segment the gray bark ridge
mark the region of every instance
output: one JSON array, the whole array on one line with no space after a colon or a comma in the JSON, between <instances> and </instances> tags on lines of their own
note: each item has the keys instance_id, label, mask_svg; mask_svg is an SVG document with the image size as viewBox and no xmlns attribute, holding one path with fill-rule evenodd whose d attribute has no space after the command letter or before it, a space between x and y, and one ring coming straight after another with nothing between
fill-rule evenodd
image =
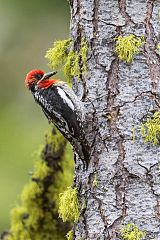
<instances>
[{"instance_id":1,"label":"gray bark ridge","mask_svg":"<svg viewBox=\"0 0 160 240\"><path fill-rule=\"evenodd\" d=\"M142 0L74 0L71 3L71 37L75 40L78 49L80 38L85 37L89 44L87 73L80 83L75 77L73 84L74 89L81 98L83 95L83 101L87 103L92 102L91 104L86 104L87 108L86 123L85 129L91 146L91 162L88 171L84 172L77 158L77 164L75 174L75 184L79 191L81 203L83 207L79 221L74 227L74 239L83 239L88 240L97 239L118 240L122 239L120 232L124 224L133 223L142 231L146 231L145 240L160 240L160 147L149 143L145 144L140 132L140 127L143 117L154 110L159 110L160 103L159 99L160 83L160 59L155 47L160 40L160 21L158 15L160 7L160 1ZM145 36L145 43L141 53L135 56L133 62L129 64L119 60L115 52L115 43L114 38L120 35L125 36L132 33L138 36ZM135 139L133 142L133 127L135 130Z\"/></svg>"}]
</instances>

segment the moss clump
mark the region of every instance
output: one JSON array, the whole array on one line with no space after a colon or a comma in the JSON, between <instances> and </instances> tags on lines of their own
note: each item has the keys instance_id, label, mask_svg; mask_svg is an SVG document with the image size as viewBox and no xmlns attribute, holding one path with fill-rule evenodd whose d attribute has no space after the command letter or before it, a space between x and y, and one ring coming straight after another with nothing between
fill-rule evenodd
<instances>
[{"instance_id":1,"label":"moss clump","mask_svg":"<svg viewBox=\"0 0 160 240\"><path fill-rule=\"evenodd\" d=\"M76 188L68 187L66 191L65 191L59 195L59 215L61 219L62 217L63 222L70 221L72 221L77 222L79 218L80 214L80 206L78 200L78 196L77 190Z\"/></svg>"},{"instance_id":2,"label":"moss clump","mask_svg":"<svg viewBox=\"0 0 160 240\"><path fill-rule=\"evenodd\" d=\"M81 71L83 76L84 75L85 75L87 71L87 58L88 48L88 44L86 40L84 39L86 38L82 38L80 52L80 56L79 56L81 59L82 67Z\"/></svg>"},{"instance_id":3,"label":"moss clump","mask_svg":"<svg viewBox=\"0 0 160 240\"><path fill-rule=\"evenodd\" d=\"M74 76L78 78L79 80L80 78L80 74L79 59L79 55L72 49L71 48L67 56L63 69L64 74L67 79L67 81L71 81L71 80Z\"/></svg>"},{"instance_id":4,"label":"moss clump","mask_svg":"<svg viewBox=\"0 0 160 240\"><path fill-rule=\"evenodd\" d=\"M70 82L73 77L77 77L80 81L81 76L83 76L86 74L87 66L87 59L88 45L87 41L83 38L82 37L79 50L75 50L74 47L74 42L70 39L59 41L54 42L53 47L48 50L45 57L50 60L49 61L49 66L54 69L62 69L67 81Z\"/></svg>"},{"instance_id":5,"label":"moss clump","mask_svg":"<svg viewBox=\"0 0 160 240\"><path fill-rule=\"evenodd\" d=\"M33 179L35 180L37 179L38 181L42 181L45 177L51 173L51 169L50 168L46 163L47 162L36 160L34 166L35 171L34 169ZM23 195L25 191L23 189L22 195Z\"/></svg>"},{"instance_id":6,"label":"moss clump","mask_svg":"<svg viewBox=\"0 0 160 240\"><path fill-rule=\"evenodd\" d=\"M160 50L160 43L158 43L156 47L158 50L159 52Z\"/></svg>"},{"instance_id":7,"label":"moss clump","mask_svg":"<svg viewBox=\"0 0 160 240\"><path fill-rule=\"evenodd\" d=\"M115 38L116 42L116 46L115 51L120 59L128 63L132 62L134 55L139 53L140 52L140 48L144 42L144 36L138 37L132 34L130 34L130 35L122 37L123 36L119 36Z\"/></svg>"},{"instance_id":8,"label":"moss clump","mask_svg":"<svg viewBox=\"0 0 160 240\"><path fill-rule=\"evenodd\" d=\"M46 135L46 138L47 146L49 146L51 154L54 150L54 152L60 152L58 151L62 148L63 150L63 147L66 147L62 145L66 145L66 141L63 136L62 134L57 134L58 132L54 127L52 131L48 131Z\"/></svg>"},{"instance_id":9,"label":"moss clump","mask_svg":"<svg viewBox=\"0 0 160 240\"><path fill-rule=\"evenodd\" d=\"M141 125L141 134L143 138L144 136L145 142L150 142L154 144L155 145L159 143L160 141L160 112L155 112L153 116L152 117L148 117L146 121L146 122Z\"/></svg>"},{"instance_id":10,"label":"moss clump","mask_svg":"<svg viewBox=\"0 0 160 240\"><path fill-rule=\"evenodd\" d=\"M71 229L66 235L67 240L72 240L73 238L73 231Z\"/></svg>"},{"instance_id":11,"label":"moss clump","mask_svg":"<svg viewBox=\"0 0 160 240\"><path fill-rule=\"evenodd\" d=\"M62 64L63 66L65 62L67 57L67 49L69 52L69 48L72 44L72 40L70 39L66 39L68 40L56 41L54 42L53 47L48 50L45 57L48 59L49 59L49 65L53 68L58 69L56 68L62 67Z\"/></svg>"},{"instance_id":12,"label":"moss clump","mask_svg":"<svg viewBox=\"0 0 160 240\"><path fill-rule=\"evenodd\" d=\"M133 125L132 130L132 140L134 144L135 141L135 127Z\"/></svg>"},{"instance_id":13,"label":"moss clump","mask_svg":"<svg viewBox=\"0 0 160 240\"><path fill-rule=\"evenodd\" d=\"M26 208L21 206L14 208L11 212L12 224L11 231L11 235L8 236L7 240L15 240L19 238L21 240L31 240L31 238L29 232L25 229L23 225L25 220L28 216L28 212Z\"/></svg>"},{"instance_id":14,"label":"moss clump","mask_svg":"<svg viewBox=\"0 0 160 240\"><path fill-rule=\"evenodd\" d=\"M92 188L99 186L98 185L97 175L95 173L92 184Z\"/></svg>"},{"instance_id":15,"label":"moss clump","mask_svg":"<svg viewBox=\"0 0 160 240\"><path fill-rule=\"evenodd\" d=\"M11 212L11 228L7 240L44 240L42 239L49 240L53 239L62 240L66 234L67 230L70 228L70 224L64 224L58 217L58 197L60 192L64 191L65 188L71 184L73 176L73 161L71 161L71 152L68 147L65 149L66 145L66 141L58 131L54 127L51 133L47 134L45 147L43 149L40 156L41 159L36 160L35 165L34 171L32 175L32 181L24 187L20 198L21 204L15 207Z\"/></svg>"},{"instance_id":16,"label":"moss clump","mask_svg":"<svg viewBox=\"0 0 160 240\"><path fill-rule=\"evenodd\" d=\"M160 55L160 44L159 42L156 46L155 52L159 55Z\"/></svg>"},{"instance_id":17,"label":"moss clump","mask_svg":"<svg viewBox=\"0 0 160 240\"><path fill-rule=\"evenodd\" d=\"M140 240L145 237L145 233L139 230L137 226L135 224L131 223L130 223L126 225L121 229L121 235L123 240Z\"/></svg>"}]
</instances>

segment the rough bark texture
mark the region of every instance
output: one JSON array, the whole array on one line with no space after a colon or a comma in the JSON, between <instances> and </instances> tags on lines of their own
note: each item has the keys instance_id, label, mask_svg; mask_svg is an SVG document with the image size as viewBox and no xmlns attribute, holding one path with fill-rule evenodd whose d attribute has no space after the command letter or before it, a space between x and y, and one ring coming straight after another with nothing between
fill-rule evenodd
<instances>
[{"instance_id":1,"label":"rough bark texture","mask_svg":"<svg viewBox=\"0 0 160 240\"><path fill-rule=\"evenodd\" d=\"M83 171L77 159L75 183L80 193L80 198L83 208L79 222L74 227L75 232L74 239L98 239L117 240L121 239L120 232L122 224L135 223L141 231L146 231L145 239L150 240L160 240L160 176L159 165L160 163L159 146L153 146L151 143L145 144L141 136L139 128L143 118L151 111L158 110L160 105L159 96L160 86L159 82L160 76L160 60L159 56L156 52L156 45L159 41L160 25L158 14L160 7L160 1L142 0L71 0L71 36L76 42L76 48L79 48L81 38L85 37L89 43L88 62L88 67L86 76L82 78L81 84L74 78L74 88L76 92L86 104L87 111L86 122L86 133L91 144L91 162L87 172ZM114 51L115 47L114 36L121 35L125 36L132 33L138 36L144 35L146 42L142 53L135 56L134 60L131 64L127 64L119 60ZM135 141L132 140L132 132L133 126L135 129Z\"/></svg>"}]
</instances>

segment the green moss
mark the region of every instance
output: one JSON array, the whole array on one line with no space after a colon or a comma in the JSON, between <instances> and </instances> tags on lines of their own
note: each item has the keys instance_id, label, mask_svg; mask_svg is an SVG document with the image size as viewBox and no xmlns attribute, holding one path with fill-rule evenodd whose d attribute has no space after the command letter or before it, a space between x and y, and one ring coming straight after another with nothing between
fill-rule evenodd
<instances>
[{"instance_id":1,"label":"green moss","mask_svg":"<svg viewBox=\"0 0 160 240\"><path fill-rule=\"evenodd\" d=\"M95 173L92 184L92 188L99 186L98 185L97 175Z\"/></svg>"},{"instance_id":2,"label":"green moss","mask_svg":"<svg viewBox=\"0 0 160 240\"><path fill-rule=\"evenodd\" d=\"M74 47L74 42L70 39L59 41L54 42L53 47L48 50L45 57L50 60L49 61L49 66L54 69L62 69L67 81L69 82L71 81L73 77L77 77L80 81L81 76L85 76L87 69L87 59L88 45L87 41L83 38L82 37L79 50L75 50Z\"/></svg>"},{"instance_id":3,"label":"green moss","mask_svg":"<svg viewBox=\"0 0 160 240\"><path fill-rule=\"evenodd\" d=\"M32 175L32 181L24 187L20 197L21 204L15 207L11 212L11 223L10 234L7 240L33 240L31 239L40 240L50 240L52 239L63 240L66 233L66 230L63 230L63 224L58 217L58 199L59 193L63 191L68 186L71 184L73 177L73 160L71 160L71 152L68 145L66 151L63 150L67 142L55 128L46 136L46 143L41 154L38 158L42 158L35 161L34 171ZM64 229L68 226L69 228L70 225L65 225Z\"/></svg>"},{"instance_id":4,"label":"green moss","mask_svg":"<svg viewBox=\"0 0 160 240\"><path fill-rule=\"evenodd\" d=\"M153 116L152 117L148 117L146 121L146 122L141 125L141 134L144 138L146 143L147 142L150 142L154 144L154 145L159 144L160 140L160 112L155 112Z\"/></svg>"},{"instance_id":5,"label":"green moss","mask_svg":"<svg viewBox=\"0 0 160 240\"><path fill-rule=\"evenodd\" d=\"M61 219L62 217L63 222L70 221L72 221L77 222L79 218L80 214L80 206L78 200L78 196L77 189L75 188L69 187L62 193L60 193L59 198L59 215Z\"/></svg>"},{"instance_id":6,"label":"green moss","mask_svg":"<svg viewBox=\"0 0 160 240\"><path fill-rule=\"evenodd\" d=\"M155 52L159 55L160 55L160 44L159 42L156 46Z\"/></svg>"},{"instance_id":7,"label":"green moss","mask_svg":"<svg viewBox=\"0 0 160 240\"><path fill-rule=\"evenodd\" d=\"M69 50L68 48L70 47L72 43L71 39L66 39L68 40L56 41L54 42L53 47L48 50L45 57L48 59L49 59L49 65L53 68L58 69L56 68L62 67L62 64L63 66L65 62L67 57L67 49Z\"/></svg>"},{"instance_id":8,"label":"green moss","mask_svg":"<svg viewBox=\"0 0 160 240\"><path fill-rule=\"evenodd\" d=\"M82 39L80 51L80 54L83 65L82 63L82 75L85 75L87 71L87 57L88 49L88 45L87 41L83 38Z\"/></svg>"},{"instance_id":9,"label":"green moss","mask_svg":"<svg viewBox=\"0 0 160 240\"><path fill-rule=\"evenodd\" d=\"M9 236L9 240L12 239L16 239L15 235L16 236L21 236L20 240L21 239L25 239L26 236L26 239L30 239L30 237L28 231L25 230L23 226L25 219L25 218L27 215L27 209L24 207L19 207L21 206L14 208L11 212L12 222L11 233L14 235Z\"/></svg>"},{"instance_id":10,"label":"green moss","mask_svg":"<svg viewBox=\"0 0 160 240\"><path fill-rule=\"evenodd\" d=\"M130 223L126 225L121 229L121 235L123 240L142 240L140 239L144 238L145 234L144 232L140 231L136 225L132 223Z\"/></svg>"},{"instance_id":11,"label":"green moss","mask_svg":"<svg viewBox=\"0 0 160 240\"><path fill-rule=\"evenodd\" d=\"M158 43L156 47L160 52L160 43Z\"/></svg>"},{"instance_id":12,"label":"green moss","mask_svg":"<svg viewBox=\"0 0 160 240\"><path fill-rule=\"evenodd\" d=\"M51 131L48 131L46 135L46 141L47 145L51 148L50 149L51 154L54 150L54 152L58 152L60 148L61 145L66 145L66 141L67 142L64 138L62 134L57 134L57 133L57 129L55 132L55 128ZM54 133L55 133L56 133L55 135Z\"/></svg>"},{"instance_id":13,"label":"green moss","mask_svg":"<svg viewBox=\"0 0 160 240\"><path fill-rule=\"evenodd\" d=\"M63 70L64 72L64 74L68 81L70 81L74 76L78 78L79 80L80 76L80 72L79 61L79 56L72 48L69 52L67 57L66 60Z\"/></svg>"},{"instance_id":14,"label":"green moss","mask_svg":"<svg viewBox=\"0 0 160 240\"><path fill-rule=\"evenodd\" d=\"M116 52L119 58L120 59L128 63L132 62L134 55L139 53L140 52L140 48L144 42L144 36L138 37L132 34L130 34L130 35L122 37L123 36L119 36L115 38L116 42L115 52Z\"/></svg>"},{"instance_id":15,"label":"green moss","mask_svg":"<svg viewBox=\"0 0 160 240\"><path fill-rule=\"evenodd\" d=\"M34 175L34 179L43 180L49 173L50 175L51 170L49 166L45 164L47 163L46 162L37 160L38 161L35 161L34 169L35 167Z\"/></svg>"},{"instance_id":16,"label":"green moss","mask_svg":"<svg viewBox=\"0 0 160 240\"><path fill-rule=\"evenodd\" d=\"M56 182L53 183L55 184L51 184L48 189L48 193L46 194L49 199L54 202L55 206L56 213L59 208L59 194L65 191L66 187L68 187L71 185L73 178L73 162L72 157L73 159L72 151L70 145L67 145L66 150L65 157L65 161L62 161L60 165L59 164L60 169L64 169L66 171L58 171L56 174Z\"/></svg>"},{"instance_id":17,"label":"green moss","mask_svg":"<svg viewBox=\"0 0 160 240\"><path fill-rule=\"evenodd\" d=\"M67 240L72 240L73 238L73 231L71 229L66 235Z\"/></svg>"},{"instance_id":18,"label":"green moss","mask_svg":"<svg viewBox=\"0 0 160 240\"><path fill-rule=\"evenodd\" d=\"M135 141L135 127L133 125L132 130L132 140L134 144Z\"/></svg>"}]
</instances>

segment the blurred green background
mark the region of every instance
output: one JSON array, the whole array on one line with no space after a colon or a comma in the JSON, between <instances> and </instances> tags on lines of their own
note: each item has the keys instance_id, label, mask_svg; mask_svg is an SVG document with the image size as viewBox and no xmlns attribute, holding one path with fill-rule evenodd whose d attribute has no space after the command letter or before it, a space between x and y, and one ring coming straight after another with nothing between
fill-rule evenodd
<instances>
[{"instance_id":1,"label":"blurred green background","mask_svg":"<svg viewBox=\"0 0 160 240\"><path fill-rule=\"evenodd\" d=\"M26 1L16 0L0 0L0 89L0 232L9 228L9 212L11 208L15 206L18 197L24 185L29 179L28 172L32 170L34 157L32 155L39 145L44 143L44 134L49 129L47 120L41 111L39 107L35 104L30 92L24 87L24 79L27 72L32 69L39 68L46 71L50 70L47 66L47 61L44 57L46 50L51 47L54 40L68 38L69 34L69 5L67 0L30 0Z\"/></svg>"}]
</instances>

